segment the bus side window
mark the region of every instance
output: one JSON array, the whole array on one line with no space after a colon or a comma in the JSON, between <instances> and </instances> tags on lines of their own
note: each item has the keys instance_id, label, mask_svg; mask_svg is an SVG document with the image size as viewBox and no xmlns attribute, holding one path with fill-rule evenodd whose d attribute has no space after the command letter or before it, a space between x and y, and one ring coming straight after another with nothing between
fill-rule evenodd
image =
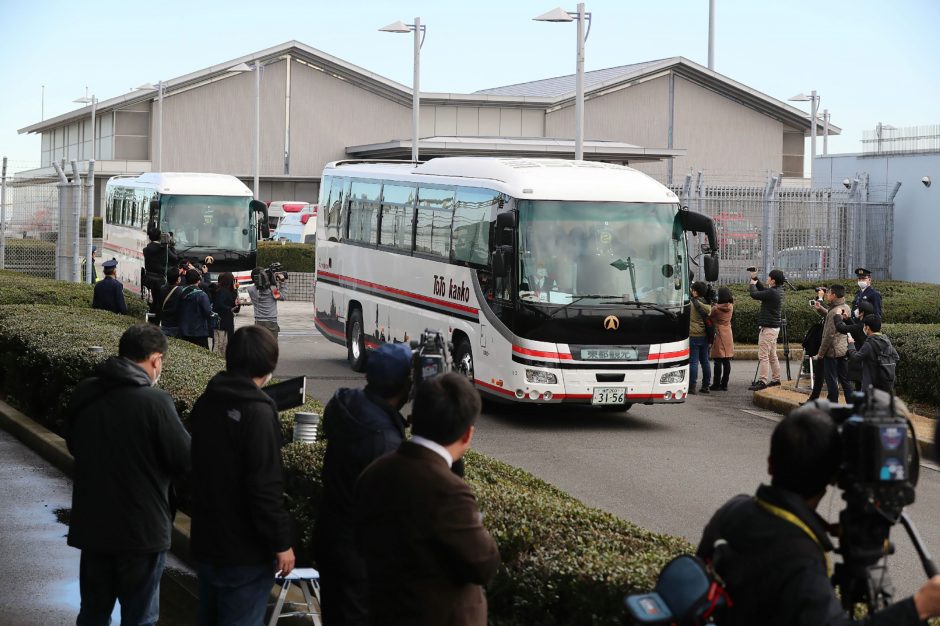
<instances>
[{"instance_id":1,"label":"bus side window","mask_svg":"<svg viewBox=\"0 0 940 626\"><path fill-rule=\"evenodd\" d=\"M415 228L415 252L443 257L449 259L450 252L454 197L455 193L453 189L432 188L420 187L418 193L417 217Z\"/></svg>"},{"instance_id":2,"label":"bus side window","mask_svg":"<svg viewBox=\"0 0 940 626\"><path fill-rule=\"evenodd\" d=\"M328 212L328 224L327 233L329 241L339 241L346 229L346 222L348 216L344 217L342 209L345 199L348 194L348 188L349 180L341 178L334 178L331 186L330 205Z\"/></svg>"},{"instance_id":3,"label":"bus side window","mask_svg":"<svg viewBox=\"0 0 940 626\"><path fill-rule=\"evenodd\" d=\"M348 236L350 240L373 244L377 244L378 236L378 219L380 211L379 204L381 193L381 184L377 182L357 181L352 183L350 194L351 198L349 208L349 222Z\"/></svg>"},{"instance_id":4,"label":"bus side window","mask_svg":"<svg viewBox=\"0 0 940 626\"><path fill-rule=\"evenodd\" d=\"M416 188L412 186L403 185L385 184L383 189L380 245L391 247L410 252L412 245L412 229Z\"/></svg>"},{"instance_id":5,"label":"bus side window","mask_svg":"<svg viewBox=\"0 0 940 626\"><path fill-rule=\"evenodd\" d=\"M500 196L497 191L475 188L458 188L454 212L453 229L453 256L455 261L487 266L489 259L489 240L491 219L494 219Z\"/></svg>"}]
</instances>

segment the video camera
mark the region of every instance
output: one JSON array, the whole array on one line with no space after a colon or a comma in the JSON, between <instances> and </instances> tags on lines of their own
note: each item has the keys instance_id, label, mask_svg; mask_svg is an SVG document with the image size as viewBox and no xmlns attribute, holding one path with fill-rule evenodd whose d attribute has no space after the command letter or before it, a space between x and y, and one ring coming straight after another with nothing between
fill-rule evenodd
<instances>
[{"instance_id":1,"label":"video camera","mask_svg":"<svg viewBox=\"0 0 940 626\"><path fill-rule=\"evenodd\" d=\"M175 247L175 238L173 232L168 232L160 231L160 244L167 247L171 248Z\"/></svg>"},{"instance_id":2,"label":"video camera","mask_svg":"<svg viewBox=\"0 0 940 626\"><path fill-rule=\"evenodd\" d=\"M441 331L426 329L417 340L411 340L410 345L413 352L413 379L415 388L423 381L445 373L453 369L453 363L451 357L451 350Z\"/></svg>"},{"instance_id":3,"label":"video camera","mask_svg":"<svg viewBox=\"0 0 940 626\"><path fill-rule=\"evenodd\" d=\"M262 289L269 288L275 288L289 279L288 273L282 270L282 266L280 262L275 262L258 272L252 271L252 279L258 288Z\"/></svg>"}]
</instances>

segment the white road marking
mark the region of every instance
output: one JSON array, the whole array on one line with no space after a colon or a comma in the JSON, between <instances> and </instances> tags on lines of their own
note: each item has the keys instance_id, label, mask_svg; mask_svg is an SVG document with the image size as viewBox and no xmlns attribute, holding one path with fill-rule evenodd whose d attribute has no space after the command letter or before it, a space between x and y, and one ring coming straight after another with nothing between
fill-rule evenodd
<instances>
[{"instance_id":1,"label":"white road marking","mask_svg":"<svg viewBox=\"0 0 940 626\"><path fill-rule=\"evenodd\" d=\"M761 410L745 409L740 409L744 412L761 418L769 421L776 422L781 421L783 416L777 413L770 411Z\"/></svg>"}]
</instances>

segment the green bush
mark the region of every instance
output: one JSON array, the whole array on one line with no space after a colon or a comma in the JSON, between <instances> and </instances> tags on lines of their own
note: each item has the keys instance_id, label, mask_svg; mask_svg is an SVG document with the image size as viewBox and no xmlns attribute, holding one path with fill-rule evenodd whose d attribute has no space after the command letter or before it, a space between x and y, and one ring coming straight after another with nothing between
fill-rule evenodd
<instances>
[{"instance_id":1,"label":"green bush","mask_svg":"<svg viewBox=\"0 0 940 626\"><path fill-rule=\"evenodd\" d=\"M274 262L280 262L286 272L296 272L313 273L315 269L315 247L309 244L272 242L260 242L258 246L258 265L264 268Z\"/></svg>"},{"instance_id":2,"label":"green bush","mask_svg":"<svg viewBox=\"0 0 940 626\"><path fill-rule=\"evenodd\" d=\"M19 272L33 276L48 278L54 278L55 274L56 252L56 247L55 243L33 239L7 239L5 246L5 259L4 267L8 270Z\"/></svg>"},{"instance_id":3,"label":"green bush","mask_svg":"<svg viewBox=\"0 0 940 626\"><path fill-rule=\"evenodd\" d=\"M93 292L93 285L34 277L11 271L0 271L0 306L11 304L46 304L63 306L77 309L91 307ZM148 309L146 304L139 296L125 289L124 295L128 308L128 316L138 320L143 320Z\"/></svg>"},{"instance_id":4,"label":"green bush","mask_svg":"<svg viewBox=\"0 0 940 626\"><path fill-rule=\"evenodd\" d=\"M92 237L100 239L103 235L103 221L101 217L92 217ZM82 238L84 237L86 232L86 218L82 217L80 220L80 227L79 232Z\"/></svg>"},{"instance_id":5,"label":"green bush","mask_svg":"<svg viewBox=\"0 0 940 626\"><path fill-rule=\"evenodd\" d=\"M889 324L884 326L884 332L892 341L899 353L900 359L897 369L897 392L904 398L929 404L935 407L940 406L940 388L937 383L940 379L940 324Z\"/></svg>"},{"instance_id":6,"label":"green bush","mask_svg":"<svg viewBox=\"0 0 940 626\"><path fill-rule=\"evenodd\" d=\"M490 624L505 625L541 624L552 625L623 624L623 594L652 588L661 567L676 555L694 550L685 540L645 531L630 523L588 506L520 469L472 451L466 457L467 480L475 492L488 529L497 541L503 564L487 591ZM282 453L290 487L289 508L303 531L302 542L304 558L309 558L312 525L316 517L322 491L320 479L325 443L312 445L297 443L285 447Z\"/></svg>"},{"instance_id":7,"label":"green bush","mask_svg":"<svg viewBox=\"0 0 940 626\"><path fill-rule=\"evenodd\" d=\"M891 323L940 324L940 286L936 285L898 281L879 281L874 286L882 293L885 321ZM816 283L801 281L793 281L797 291L786 290L785 311L788 322L788 335L791 343L801 343L806 332L820 317L808 304L808 300L816 296L812 289ZM735 300L735 310L732 326L736 343L756 344L758 331L757 318L760 302L749 297L746 281L730 286ZM851 280L833 281L821 281L827 284L840 283L847 287L846 300L850 305L857 289Z\"/></svg>"}]
</instances>

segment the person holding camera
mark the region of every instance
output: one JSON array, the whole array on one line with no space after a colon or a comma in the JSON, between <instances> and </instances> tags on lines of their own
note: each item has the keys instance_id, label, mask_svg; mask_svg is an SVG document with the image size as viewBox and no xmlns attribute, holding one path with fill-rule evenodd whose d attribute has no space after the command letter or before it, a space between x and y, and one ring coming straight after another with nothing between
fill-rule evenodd
<instances>
[{"instance_id":1,"label":"person holding camera","mask_svg":"<svg viewBox=\"0 0 940 626\"><path fill-rule=\"evenodd\" d=\"M482 587L494 578L501 560L495 540L483 526L483 519L469 485L452 471L452 465L469 450L481 407L480 396L467 377L453 372L425 380L416 389L412 415L412 439L370 465L360 476L355 489L355 521L368 577L369 616L372 624L449 625L484 626L487 622L487 601Z\"/></svg>"},{"instance_id":2,"label":"person holding camera","mask_svg":"<svg viewBox=\"0 0 940 626\"><path fill-rule=\"evenodd\" d=\"M860 350L866 342L867 336L864 321L865 317L874 314L874 308L871 302L862 299L856 306L851 317L843 312L841 318L835 318L835 327L838 332L847 336L849 344L848 348L850 353L854 342L855 348ZM856 391L862 391L863 368L861 362L849 358L847 368L848 378L854 385Z\"/></svg>"},{"instance_id":3,"label":"person holding camera","mask_svg":"<svg viewBox=\"0 0 940 626\"><path fill-rule=\"evenodd\" d=\"M184 340L207 349L209 348L209 339L215 316L208 296L201 287L202 276L197 270L191 269L186 274L186 286L180 293L179 311L178 315L180 336Z\"/></svg>"},{"instance_id":4,"label":"person holding camera","mask_svg":"<svg viewBox=\"0 0 940 626\"><path fill-rule=\"evenodd\" d=\"M711 312L711 306L703 301L708 292L708 287L705 282L697 281L692 284L691 291L691 300L692 306L689 325L690 365L689 394L695 395L699 364L702 369L702 385L699 393L706 394L710 393L711 371L709 359L709 339L705 320L708 320Z\"/></svg>"},{"instance_id":5,"label":"person holding camera","mask_svg":"<svg viewBox=\"0 0 940 626\"><path fill-rule=\"evenodd\" d=\"M144 279L143 284L151 293L151 313L158 315L158 299L160 290L166 283L166 277L169 269L177 266L179 261L175 251L173 240L168 233L163 236L159 230L150 230L148 234L149 242L143 249L144 267Z\"/></svg>"},{"instance_id":6,"label":"person holding camera","mask_svg":"<svg viewBox=\"0 0 940 626\"><path fill-rule=\"evenodd\" d=\"M283 299L276 289L277 279L270 271L257 266L251 273L252 285L247 288L253 307L255 325L266 328L277 338L279 333L277 301Z\"/></svg>"},{"instance_id":7,"label":"person holding camera","mask_svg":"<svg viewBox=\"0 0 940 626\"><path fill-rule=\"evenodd\" d=\"M314 553L321 576L321 591L324 626L369 624L365 565L356 544L353 529L353 496L355 483L362 471L376 458L396 450L404 440L406 421L399 411L408 400L412 386L413 356L408 344L386 343L369 355L366 366L366 387L362 389L339 389L325 408L322 423L323 435L327 442L322 472L323 497L314 529Z\"/></svg>"},{"instance_id":8,"label":"person holding camera","mask_svg":"<svg viewBox=\"0 0 940 626\"><path fill-rule=\"evenodd\" d=\"M227 368L213 377L204 392L194 405L190 417L192 428L192 475L193 497L191 552L198 565L199 591L198 625L255 626L262 622L275 573L287 576L295 565L290 517L284 505L284 474L281 457L282 436L275 403L262 389L275 371L279 354L278 343L267 330L250 325L234 333L225 356Z\"/></svg>"},{"instance_id":9,"label":"person holding camera","mask_svg":"<svg viewBox=\"0 0 940 626\"><path fill-rule=\"evenodd\" d=\"M763 285L758 279L756 268L748 268L751 273L749 291L750 297L761 302L757 320L759 326L758 357L758 379L747 389L751 391L758 391L768 387L780 385L780 368L777 353L777 340L782 322L782 311L784 296L783 290L785 281L784 273L779 269L772 269L768 275L768 286Z\"/></svg>"},{"instance_id":10,"label":"person holding camera","mask_svg":"<svg viewBox=\"0 0 940 626\"><path fill-rule=\"evenodd\" d=\"M772 435L768 463L771 485L760 485L755 495L737 495L721 507L706 525L696 555L711 563L723 581L733 601L727 615L731 624L769 624L779 626L921 624L923 619L940 615L940 576L933 577L912 596L862 620L854 620L843 610L830 581L828 553L834 549L828 535L829 524L816 513L816 509L837 474L842 456L837 426L828 414L814 406L804 406L790 412L775 428Z\"/></svg>"},{"instance_id":11,"label":"person holding camera","mask_svg":"<svg viewBox=\"0 0 940 626\"><path fill-rule=\"evenodd\" d=\"M818 353L812 358L817 361L824 360L824 367L827 390L827 399L831 402L839 402L839 385L843 389L845 397L849 398L853 389L848 377L847 361L848 343L846 336L838 332L835 325L836 319L842 319L843 314L848 314L849 310L845 302L845 287L836 283L829 287L826 296L829 306L824 324L821 342ZM823 308L817 304L817 309Z\"/></svg>"}]
</instances>

